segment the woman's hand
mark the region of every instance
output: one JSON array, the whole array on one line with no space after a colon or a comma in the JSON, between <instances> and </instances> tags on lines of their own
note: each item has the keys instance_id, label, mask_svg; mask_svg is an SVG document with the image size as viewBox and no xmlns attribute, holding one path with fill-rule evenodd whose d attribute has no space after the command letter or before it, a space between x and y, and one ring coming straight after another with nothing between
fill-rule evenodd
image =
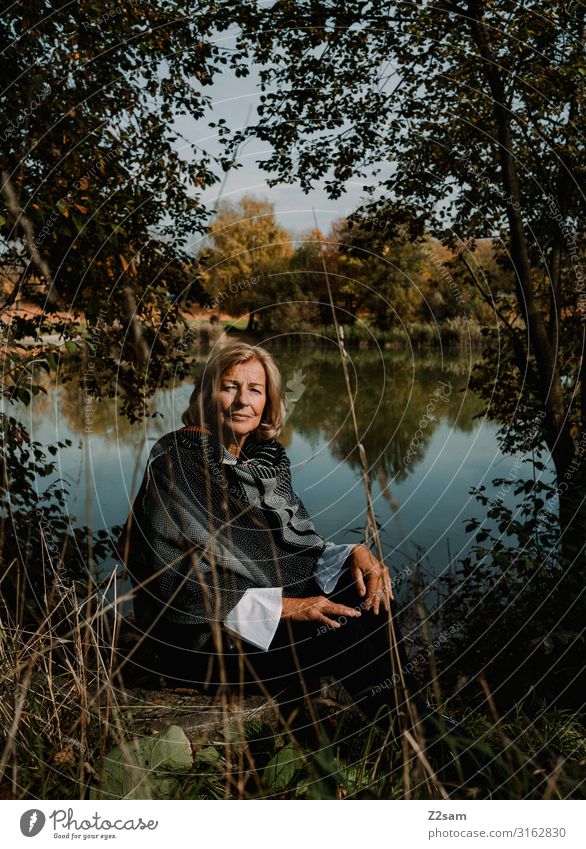
<instances>
[{"instance_id":1,"label":"woman's hand","mask_svg":"<svg viewBox=\"0 0 586 849\"><path fill-rule=\"evenodd\" d=\"M390 600L394 599L389 572L387 565L377 559L365 545L360 544L355 547L347 558L346 565L349 569L355 583L360 596L367 596L363 606L367 611L372 607L375 614L379 613L381 599L386 611L390 611Z\"/></svg>"},{"instance_id":2,"label":"woman's hand","mask_svg":"<svg viewBox=\"0 0 586 849\"><path fill-rule=\"evenodd\" d=\"M360 611L355 608L333 602L324 596L303 598L283 598L281 619L291 619L295 621L314 621L323 623L335 628L341 628L341 623L327 617L332 616L348 616L355 617L361 615Z\"/></svg>"}]
</instances>

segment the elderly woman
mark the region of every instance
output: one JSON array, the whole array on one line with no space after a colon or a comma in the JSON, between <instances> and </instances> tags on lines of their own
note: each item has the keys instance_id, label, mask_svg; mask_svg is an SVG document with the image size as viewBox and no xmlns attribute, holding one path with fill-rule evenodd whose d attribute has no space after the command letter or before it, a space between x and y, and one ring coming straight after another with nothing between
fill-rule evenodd
<instances>
[{"instance_id":1,"label":"elderly woman","mask_svg":"<svg viewBox=\"0 0 586 849\"><path fill-rule=\"evenodd\" d=\"M388 569L362 544L336 545L319 537L303 504L292 487L289 457L278 440L284 419L281 375L273 358L264 348L235 342L215 351L207 362L183 416L184 427L161 437L152 449L145 475L125 528L126 561L135 587L135 615L138 628L153 638L160 661L159 670L173 686L189 686L214 693L220 684L260 686L286 703L318 688L321 674L334 674L370 718L379 719L387 704L394 712L402 706L396 686L405 655L393 616L398 646L391 652L388 615L393 603Z\"/></svg>"}]
</instances>

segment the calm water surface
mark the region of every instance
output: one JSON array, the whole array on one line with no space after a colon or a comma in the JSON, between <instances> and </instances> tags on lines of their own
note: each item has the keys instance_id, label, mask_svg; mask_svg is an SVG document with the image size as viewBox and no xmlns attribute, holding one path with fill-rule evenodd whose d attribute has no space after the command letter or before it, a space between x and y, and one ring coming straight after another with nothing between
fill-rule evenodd
<instances>
[{"instance_id":1,"label":"calm water surface","mask_svg":"<svg viewBox=\"0 0 586 849\"><path fill-rule=\"evenodd\" d=\"M470 539L464 528L467 519L482 515L482 508L470 493L471 487L483 484L492 492L491 478L508 476L514 459L499 452L495 425L481 416L481 401L467 388L472 364L469 355L360 350L349 353L351 381L360 435L369 463L375 509L387 562L395 573L424 553L424 570L437 576L467 551ZM117 414L116 400L95 403L91 433L84 433L84 402L79 381L49 387L48 396L38 395L29 408L10 409L28 428L33 438L45 444L70 437L73 446L59 451L59 474L70 483L69 508L79 524L89 524L96 529L124 523L130 502L139 485L151 445L162 434L182 426L181 417L192 388L191 381L157 393L152 408L162 415L133 425ZM337 351L306 349L270 349L277 357L293 403L281 440L291 458L293 483L321 535L338 543L362 540L366 503L344 379Z\"/></svg>"}]
</instances>

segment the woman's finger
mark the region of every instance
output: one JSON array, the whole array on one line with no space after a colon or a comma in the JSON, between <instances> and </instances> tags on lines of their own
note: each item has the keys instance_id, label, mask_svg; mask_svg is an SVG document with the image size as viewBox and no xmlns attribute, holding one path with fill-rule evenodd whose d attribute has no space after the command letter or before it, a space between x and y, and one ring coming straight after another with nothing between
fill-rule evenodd
<instances>
[{"instance_id":1,"label":"woman's finger","mask_svg":"<svg viewBox=\"0 0 586 849\"><path fill-rule=\"evenodd\" d=\"M328 615L350 615L355 614L358 612L356 608L350 607L344 604L332 601L334 600L327 599L323 604L322 611Z\"/></svg>"},{"instance_id":2,"label":"woman's finger","mask_svg":"<svg viewBox=\"0 0 586 849\"><path fill-rule=\"evenodd\" d=\"M374 612L377 614L379 613L381 608L381 603L386 610L387 608L387 588L385 583L384 574L381 574L379 587L377 591L376 603Z\"/></svg>"},{"instance_id":3,"label":"woman's finger","mask_svg":"<svg viewBox=\"0 0 586 849\"><path fill-rule=\"evenodd\" d=\"M323 614L320 614L318 620L331 627L338 629L341 627L341 623L338 622L329 618Z\"/></svg>"},{"instance_id":4,"label":"woman's finger","mask_svg":"<svg viewBox=\"0 0 586 849\"><path fill-rule=\"evenodd\" d=\"M327 606L327 612L329 615L348 616L359 616L361 615L360 611L355 608L350 607L345 605L333 602L329 602L331 603Z\"/></svg>"},{"instance_id":5,"label":"woman's finger","mask_svg":"<svg viewBox=\"0 0 586 849\"><path fill-rule=\"evenodd\" d=\"M374 604L374 611L375 615L379 615L381 599L384 599L384 583L382 575L378 579L379 583L376 592Z\"/></svg>"},{"instance_id":6,"label":"woman's finger","mask_svg":"<svg viewBox=\"0 0 586 849\"><path fill-rule=\"evenodd\" d=\"M372 570L366 575L367 594L368 592L367 599L365 603L365 609L370 609L370 608L376 600L376 592L379 587L380 579L378 575Z\"/></svg>"},{"instance_id":7,"label":"woman's finger","mask_svg":"<svg viewBox=\"0 0 586 849\"><path fill-rule=\"evenodd\" d=\"M366 587L364 582L363 575L361 570L356 568L352 569L353 576L358 593L360 596L364 596L366 592Z\"/></svg>"}]
</instances>

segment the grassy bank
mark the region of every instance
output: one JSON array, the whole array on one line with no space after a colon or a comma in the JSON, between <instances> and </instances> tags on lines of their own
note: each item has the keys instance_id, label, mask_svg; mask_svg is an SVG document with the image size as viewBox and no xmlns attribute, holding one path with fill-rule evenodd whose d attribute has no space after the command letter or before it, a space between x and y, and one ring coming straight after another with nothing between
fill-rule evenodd
<instances>
[{"instance_id":1,"label":"grassy bank","mask_svg":"<svg viewBox=\"0 0 586 849\"><path fill-rule=\"evenodd\" d=\"M353 325L343 324L344 343L346 347L416 348L427 349L441 348L468 349L472 347L481 348L486 342L481 326L477 322L456 318L434 324L417 323L386 329L378 328L367 322L357 322ZM304 322L294 323L284 326L272 326L266 329L248 330L246 318L232 322L226 321L221 323L227 331L244 335L252 341L260 341L270 336L272 342L281 332L285 340L292 337L295 341L297 334L303 334L303 345L327 345L327 340L335 338L333 327L329 325L315 325Z\"/></svg>"},{"instance_id":2,"label":"grassy bank","mask_svg":"<svg viewBox=\"0 0 586 849\"><path fill-rule=\"evenodd\" d=\"M586 739L578 718L562 710L545 710L529 715L521 704L503 720L495 713L488 692L485 709L471 713L456 695L440 706L461 721L471 740L468 755L484 766L479 776L443 776L417 755L417 743L401 746L365 722L357 712L340 713L336 705L316 705L320 722L315 726L308 716L299 716L293 726L256 721L234 722L234 704L221 700L224 733L210 739L187 738L179 728L154 736L143 722L140 732L129 719L127 690L137 669L130 661L121 671L120 664L132 649L119 650L121 621L100 596L58 583L47 589L45 612L35 627L21 628L5 605L1 611L0 658L3 685L0 700L3 740L0 768L0 796L5 799L162 798L425 798L539 798L581 798ZM159 757L160 769L145 767L145 750L151 754L155 745L172 755ZM181 692L166 697L181 700Z\"/></svg>"}]
</instances>

